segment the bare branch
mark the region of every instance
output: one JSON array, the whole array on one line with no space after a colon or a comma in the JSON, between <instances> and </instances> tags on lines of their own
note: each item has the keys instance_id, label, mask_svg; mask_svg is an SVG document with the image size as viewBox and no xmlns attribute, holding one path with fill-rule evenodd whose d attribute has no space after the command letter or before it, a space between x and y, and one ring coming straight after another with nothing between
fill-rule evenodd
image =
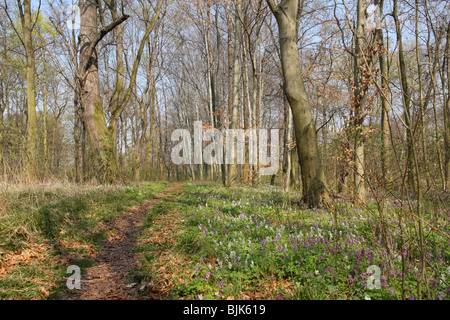
<instances>
[{"instance_id":1,"label":"bare branch","mask_svg":"<svg viewBox=\"0 0 450 320\"><path fill-rule=\"evenodd\" d=\"M354 52L350 51L346 45L345 42L345 34L342 28L339 20L336 14L336 11L337 5L335 1L334 14L334 16L341 34L343 46L345 51L351 55L352 57L356 57L355 56Z\"/></svg>"}]
</instances>

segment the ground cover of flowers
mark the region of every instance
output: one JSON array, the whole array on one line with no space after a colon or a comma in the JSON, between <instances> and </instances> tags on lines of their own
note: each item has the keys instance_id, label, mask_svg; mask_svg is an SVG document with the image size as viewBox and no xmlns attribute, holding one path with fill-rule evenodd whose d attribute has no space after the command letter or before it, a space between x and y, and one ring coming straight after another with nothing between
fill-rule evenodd
<instances>
[{"instance_id":1,"label":"ground cover of flowers","mask_svg":"<svg viewBox=\"0 0 450 320\"><path fill-rule=\"evenodd\" d=\"M345 201L334 201L332 208L325 210L305 209L299 202L299 195L294 193L288 196L274 189L235 188L231 189L212 186L187 185L183 200L183 231L178 236L178 247L190 256L190 263L184 265L176 290L178 296L196 299L400 299L402 295L402 269L404 269L405 294L407 299L418 299L417 280L420 276L421 264L420 255L415 245L414 233L416 226L412 219L405 219L400 231L398 220L403 207L395 201L390 202L385 214L385 223L388 227L384 234L374 206L361 209ZM422 299L450 299L449 279L450 261L449 239L444 235L450 233L449 213L438 206L429 205L425 214L427 223L425 232L427 289L423 284ZM367 268L371 266L379 267L379 276Z\"/></svg>"}]
</instances>

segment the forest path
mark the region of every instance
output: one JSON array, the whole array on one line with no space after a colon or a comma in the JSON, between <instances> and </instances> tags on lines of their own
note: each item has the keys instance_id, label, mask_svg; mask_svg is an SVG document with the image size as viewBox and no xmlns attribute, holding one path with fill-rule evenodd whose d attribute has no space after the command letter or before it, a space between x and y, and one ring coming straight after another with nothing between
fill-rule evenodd
<instances>
[{"instance_id":1,"label":"forest path","mask_svg":"<svg viewBox=\"0 0 450 320\"><path fill-rule=\"evenodd\" d=\"M155 204L176 189L183 185L180 183L173 183L168 186L166 190L146 202L137 208L131 210L123 216L113 222L111 228L114 233L114 237L102 244L101 250L95 260L96 264L87 269L81 280L81 289L77 290L66 291L64 300L136 300L140 299L138 292L140 288L140 284L130 284L131 276L131 272L134 268L136 261L134 249L137 235L139 231L138 225Z\"/></svg>"}]
</instances>

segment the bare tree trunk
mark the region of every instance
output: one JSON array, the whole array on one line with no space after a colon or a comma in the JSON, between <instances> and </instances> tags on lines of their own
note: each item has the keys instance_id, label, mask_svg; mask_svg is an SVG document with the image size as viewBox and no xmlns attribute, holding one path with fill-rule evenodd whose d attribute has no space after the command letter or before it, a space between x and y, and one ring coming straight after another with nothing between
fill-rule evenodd
<instances>
[{"instance_id":1,"label":"bare tree trunk","mask_svg":"<svg viewBox=\"0 0 450 320\"><path fill-rule=\"evenodd\" d=\"M148 169L150 173L150 177L152 178L153 164L153 158L154 156L153 147L154 140L156 125L156 80L153 76L151 82L150 115L150 132L149 137L147 143L147 152L149 159L149 165Z\"/></svg>"},{"instance_id":2,"label":"bare tree trunk","mask_svg":"<svg viewBox=\"0 0 450 320\"><path fill-rule=\"evenodd\" d=\"M81 99L84 110L84 120L88 134L92 153L94 157L95 170L98 179L102 182L114 183L120 178L120 174L114 150L115 145L114 141L114 137L116 133L117 121L127 104L136 81L139 65L147 39L153 30L161 12L162 6L164 0L159 0L156 6L154 14L140 43L139 49L135 61L134 61L129 85L122 98L112 104L114 108L109 119L109 125L106 124L99 88L98 61L97 44L104 36L124 21L129 17L125 15L115 20L109 25L98 31L97 12L97 2L94 0L80 0L80 7L81 14L80 45L81 49L80 56L80 74L78 78L81 83L82 93Z\"/></svg>"},{"instance_id":3,"label":"bare tree trunk","mask_svg":"<svg viewBox=\"0 0 450 320\"><path fill-rule=\"evenodd\" d=\"M249 44L248 38L243 36L243 50L244 48L242 64L243 90L243 101L242 108L244 108L244 130L251 130L253 126L252 113L252 108L250 100L249 89L248 68L246 56L246 53L249 49ZM245 147L245 163L243 169L243 183L249 184L252 178L251 172L252 168L250 164L249 151L249 140L246 136Z\"/></svg>"},{"instance_id":4,"label":"bare tree trunk","mask_svg":"<svg viewBox=\"0 0 450 320\"><path fill-rule=\"evenodd\" d=\"M155 149L155 159L156 165L155 172L155 176L160 180L162 180L163 169L162 162L160 158L160 148L162 145L162 138L161 121L161 117L159 104L157 98L156 100L156 107L157 117L159 124L157 127L157 138L154 145ZM156 122L155 125L156 127Z\"/></svg>"},{"instance_id":5,"label":"bare tree trunk","mask_svg":"<svg viewBox=\"0 0 450 320\"><path fill-rule=\"evenodd\" d=\"M4 122L3 121L4 117L4 113L7 108L8 99L7 95L6 80L6 76L5 76L0 79L0 174L5 174L6 179L6 172L4 163L3 152L4 151L3 146L3 142L5 130ZM7 60L7 40L6 35L2 38L3 42L3 61L6 62ZM7 64L3 62L2 67L2 75L6 75Z\"/></svg>"},{"instance_id":6,"label":"bare tree trunk","mask_svg":"<svg viewBox=\"0 0 450 320\"><path fill-rule=\"evenodd\" d=\"M215 68L213 84L214 102L214 108L213 108L216 118L215 121L217 127L218 123L223 121L224 116L221 112L220 105L220 98L218 86L219 86L220 57L221 45L221 41L219 25L219 4L216 4L215 15L216 47L216 51ZM227 184L227 178L228 172L224 161L222 161L220 167L222 182L223 186ZM222 145L222 148L225 148L225 145ZM221 127L224 126L222 122Z\"/></svg>"},{"instance_id":7,"label":"bare tree trunk","mask_svg":"<svg viewBox=\"0 0 450 320\"><path fill-rule=\"evenodd\" d=\"M355 131L355 166L356 166L354 174L355 188L355 196L357 201L365 202L366 198L365 179L365 148L363 132L364 124L364 102L367 88L364 82L364 77L362 67L364 64L363 55L365 34L364 27L366 24L365 7L361 0L358 0L357 7L357 24L355 36L354 70L354 83L353 102Z\"/></svg>"},{"instance_id":8,"label":"bare tree trunk","mask_svg":"<svg viewBox=\"0 0 450 320\"><path fill-rule=\"evenodd\" d=\"M203 174L204 176L203 157L203 152L200 152L199 155L200 157L199 162L200 162L199 166L200 176L200 180L203 180L204 178ZM202 121L200 119L198 103L196 103L196 121L198 122ZM202 137L200 141L201 143L201 150L203 150L203 141Z\"/></svg>"},{"instance_id":9,"label":"bare tree trunk","mask_svg":"<svg viewBox=\"0 0 450 320\"><path fill-rule=\"evenodd\" d=\"M208 94L208 108L210 115L210 126L215 129L214 104L214 93L213 86L214 88L213 77L213 67L211 50L210 46L210 6L208 5L207 7L206 22L203 16L201 22L202 26L203 40L205 48L205 52L207 69L207 73L206 77ZM213 163L209 165L209 179L214 181L215 177L215 166L217 166Z\"/></svg>"},{"instance_id":10,"label":"bare tree trunk","mask_svg":"<svg viewBox=\"0 0 450 320\"><path fill-rule=\"evenodd\" d=\"M427 155L426 133L425 120L425 109L423 89L422 70L421 59L420 54L419 31L419 5L418 0L415 0L415 27L416 55L417 69L419 84L419 99L420 121L420 125L422 132L422 140L421 138L422 146L422 153L423 157L420 161L424 168L424 169L428 174ZM429 182L428 175L426 175L426 179L427 187L429 187Z\"/></svg>"},{"instance_id":11,"label":"bare tree trunk","mask_svg":"<svg viewBox=\"0 0 450 320\"><path fill-rule=\"evenodd\" d=\"M421 260L425 262L426 258L425 255L423 226L422 207L421 201L422 199L422 194L418 162L413 139L412 130L412 122L410 118L410 104L409 89L407 80L405 63L403 53L402 41L400 28L397 13L397 0L394 0L393 17L396 24L396 29L399 51L399 57L400 73L402 85L403 99L405 114L405 121L407 128L408 157L407 161L408 171L408 183L410 187L416 187L417 197L417 206L419 242L419 246L421 254ZM419 299L421 299L422 293L422 287L421 283L423 282L428 290L428 285L426 277L426 264L422 262L421 271L421 276L417 282ZM411 178L414 179L414 172L415 174L416 181L409 181Z\"/></svg>"},{"instance_id":12,"label":"bare tree trunk","mask_svg":"<svg viewBox=\"0 0 450 320\"><path fill-rule=\"evenodd\" d=\"M390 172L389 167L390 167L388 154L390 137L388 103L389 105L388 96L389 96L387 63L386 59L387 53L387 49L384 44L384 40L381 22L381 18L383 14L383 6L384 0L377 0L375 3L378 7L376 26L376 32L378 44L379 65L381 72L381 90L380 94L381 98L381 130L382 134L381 155L381 166L384 183L385 185L390 179Z\"/></svg>"},{"instance_id":13,"label":"bare tree trunk","mask_svg":"<svg viewBox=\"0 0 450 320\"><path fill-rule=\"evenodd\" d=\"M77 86L74 92L74 96L73 100L74 104L74 109L75 123L74 130L75 152L75 183L82 183L84 179L84 142L83 144L84 136L84 129L82 115L82 108L80 104L79 98L79 94L80 90L77 85L79 82L75 81L76 86Z\"/></svg>"},{"instance_id":14,"label":"bare tree trunk","mask_svg":"<svg viewBox=\"0 0 450 320\"><path fill-rule=\"evenodd\" d=\"M444 92L444 120L445 134L444 138L445 142L445 164L446 178L444 182L444 190L447 190L448 186L450 182L450 22L447 26L447 31L445 53L445 60L448 66L443 65L443 74L447 73L447 94L446 98ZM444 79L445 78L441 77L443 83L444 85Z\"/></svg>"},{"instance_id":15,"label":"bare tree trunk","mask_svg":"<svg viewBox=\"0 0 450 320\"><path fill-rule=\"evenodd\" d=\"M401 82L403 98L405 121L407 137L407 176L408 186L412 189L414 189L414 173L412 151L413 138L412 135L412 127L410 107L410 95L406 71L406 67L404 54L403 49L402 36L397 11L397 0L394 0L393 16L396 30L398 47L398 55L400 71Z\"/></svg>"},{"instance_id":16,"label":"bare tree trunk","mask_svg":"<svg viewBox=\"0 0 450 320\"><path fill-rule=\"evenodd\" d=\"M258 142L259 147L261 147L260 142L259 130L261 125L260 121L261 95L262 89L260 84L262 79L261 74L261 61L258 61L258 50L260 38L260 30L262 22L259 18L257 23L256 30L256 38L252 49L250 38L249 41L249 51L251 55L252 73L252 113L253 127L256 131L256 136L255 138ZM253 170L252 183L253 186L260 186L260 161L259 154L257 151L255 157L256 162L253 166Z\"/></svg>"},{"instance_id":17,"label":"bare tree trunk","mask_svg":"<svg viewBox=\"0 0 450 320\"><path fill-rule=\"evenodd\" d=\"M312 116L312 110L309 103L302 76L297 49L298 13L299 5L298 0L283 0L277 7L273 0L267 0L271 10L275 16L278 23L282 65L285 82L285 91L292 110L299 160L302 172L303 192L304 200L309 206L313 207L325 205L330 202L328 190L321 164L317 142L317 135Z\"/></svg>"},{"instance_id":18,"label":"bare tree trunk","mask_svg":"<svg viewBox=\"0 0 450 320\"><path fill-rule=\"evenodd\" d=\"M124 54L124 47L123 43L124 37L124 29L122 25L118 25L115 30L116 36L116 81L115 90L111 106L113 110L119 108L121 98L124 85ZM105 1L109 7L112 17L115 21L119 18L118 13L118 9L117 5L116 0L111 0L109 3ZM116 157L117 153L116 144L117 134L113 134L114 146L114 154Z\"/></svg>"},{"instance_id":19,"label":"bare tree trunk","mask_svg":"<svg viewBox=\"0 0 450 320\"><path fill-rule=\"evenodd\" d=\"M445 169L442 159L442 156L440 144L440 137L438 119L436 106L438 91L437 93L436 72L437 67L441 70L440 61L440 43L442 39L442 34L436 32L435 28L433 27L426 2L424 2L425 13L427 18L428 34L427 44L429 72L431 80L430 90L432 87L433 93L433 111L435 127L434 131L438 164L440 174L444 190L447 190L447 186L448 180L446 180ZM444 102L444 128L448 120L447 121L446 109L448 105L448 101L445 92L445 77L441 74L441 79ZM430 44L431 32L433 33L436 41L434 44ZM450 29L447 29L447 38L446 49L444 49L444 55L448 48L448 38ZM444 130L444 139L445 137L445 128ZM447 27L450 28L450 23ZM434 60L432 61L433 56Z\"/></svg>"},{"instance_id":20,"label":"bare tree trunk","mask_svg":"<svg viewBox=\"0 0 450 320\"><path fill-rule=\"evenodd\" d=\"M287 135L285 147L286 149L285 155L286 155L287 166L285 176L285 184L284 188L285 192L289 191L291 183L291 182L292 160L291 152L292 144L292 112L286 99L285 97L286 112L287 114L287 128L286 133Z\"/></svg>"},{"instance_id":21,"label":"bare tree trunk","mask_svg":"<svg viewBox=\"0 0 450 320\"><path fill-rule=\"evenodd\" d=\"M48 76L46 64L45 60L46 58L44 53L44 62L45 76L45 80L43 96L43 129L42 127L43 133L43 145L44 169L44 180L47 176L48 170L48 153L47 132L47 119L48 97L49 86L48 82L49 76Z\"/></svg>"},{"instance_id":22,"label":"bare tree trunk","mask_svg":"<svg viewBox=\"0 0 450 320\"><path fill-rule=\"evenodd\" d=\"M81 19L80 36L80 63L81 66L79 78L81 89L81 100L84 111L83 116L88 135L91 152L93 157L94 168L98 182L116 182L119 176L119 169L114 154L114 142L112 136L109 134L103 110L102 101L100 97L98 67L98 55L96 47L96 43L101 39L98 31L97 12L97 4L95 0L80 0Z\"/></svg>"},{"instance_id":23,"label":"bare tree trunk","mask_svg":"<svg viewBox=\"0 0 450 320\"><path fill-rule=\"evenodd\" d=\"M232 84L233 88L231 118L231 129L239 129L239 111L241 88L241 77L242 71L240 58L241 54L242 37L241 36L242 31L241 28L241 2L238 0L235 4L235 14L234 37L235 41L234 46L233 63L233 80ZM227 141L227 143L231 143L235 146L232 151L234 154L233 159L233 163L229 165L228 181L227 185L232 186L236 185L237 181L236 150L237 150L236 146L233 141Z\"/></svg>"},{"instance_id":24,"label":"bare tree trunk","mask_svg":"<svg viewBox=\"0 0 450 320\"><path fill-rule=\"evenodd\" d=\"M28 181L33 181L36 177L36 145L37 125L36 102L35 67L35 53L33 45L33 37L32 33L33 25L31 9L31 0L23 0L23 6L19 0L18 5L23 31L23 43L25 48L26 64L27 92L27 119L26 142L26 151L24 155L23 164Z\"/></svg>"}]
</instances>

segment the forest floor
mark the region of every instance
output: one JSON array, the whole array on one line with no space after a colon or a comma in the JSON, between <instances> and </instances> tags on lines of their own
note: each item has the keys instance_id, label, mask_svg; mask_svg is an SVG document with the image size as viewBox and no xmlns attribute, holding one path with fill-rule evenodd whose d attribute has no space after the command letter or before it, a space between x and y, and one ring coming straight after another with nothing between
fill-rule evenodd
<instances>
[{"instance_id":1,"label":"forest floor","mask_svg":"<svg viewBox=\"0 0 450 320\"><path fill-rule=\"evenodd\" d=\"M141 286L134 282L131 275L136 263L136 258L134 250L137 235L139 231L138 226L144 217L158 201L165 197L175 189L180 188L183 184L176 183L171 185L164 191L135 209L131 210L108 226L110 233L106 242L101 245L100 251L95 259L95 266L88 268L81 282L81 290L66 290L60 294L60 299L81 300L131 300L142 299L143 297L138 295L139 289L143 290L146 286Z\"/></svg>"},{"instance_id":2,"label":"forest floor","mask_svg":"<svg viewBox=\"0 0 450 320\"><path fill-rule=\"evenodd\" d=\"M359 207L345 199L335 199L329 210L308 209L301 202L299 192L284 193L275 187L265 186L257 189L244 186L227 188L211 183L140 183L121 187L91 186L37 186L3 190L0 196L0 299L97 299L118 300L122 299L181 300L187 299L242 300L280 299L307 300L342 299L400 299L404 290L406 299L417 299L420 281L421 255L417 248L417 226L407 205L395 199L389 199L382 225L376 204L372 200L364 207ZM427 286L422 282L422 299L450 299L449 277L450 273L450 213L448 198L441 201L425 203ZM67 283L69 265L81 268L81 290L68 290ZM378 282L370 280L369 267L376 269ZM389 232L382 232L386 226Z\"/></svg>"},{"instance_id":3,"label":"forest floor","mask_svg":"<svg viewBox=\"0 0 450 320\"><path fill-rule=\"evenodd\" d=\"M132 257L130 246L138 220L159 198L168 187L168 183L143 183L124 186L82 186L53 183L31 186L7 186L2 189L0 195L0 299L68 299L76 293L68 296L66 290L67 270L68 266L79 266L84 281L82 286L91 284L92 280L84 277L95 277L95 270L109 259L114 264L107 267L120 269L121 261L114 258L123 253L125 261ZM121 278L126 281L125 274L128 269L116 275L112 273L117 281ZM121 251L120 240L122 240L126 249ZM81 291L78 296L89 297ZM128 267L128 261L122 265Z\"/></svg>"}]
</instances>

